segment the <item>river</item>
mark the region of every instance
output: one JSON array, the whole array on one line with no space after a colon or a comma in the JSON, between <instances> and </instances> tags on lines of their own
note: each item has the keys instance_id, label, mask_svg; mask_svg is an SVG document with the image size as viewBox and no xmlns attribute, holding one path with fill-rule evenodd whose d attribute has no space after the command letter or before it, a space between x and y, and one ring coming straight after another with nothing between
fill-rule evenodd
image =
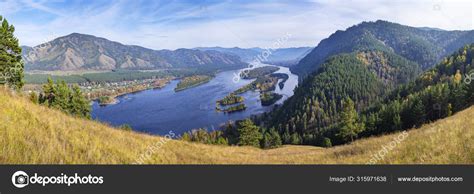
<instances>
[{"instance_id":1,"label":"river","mask_svg":"<svg viewBox=\"0 0 474 194\"><path fill-rule=\"evenodd\" d=\"M92 106L92 117L106 123L116 126L127 124L131 126L134 130L146 133L164 135L171 131L177 134L181 134L192 129L201 128L206 128L210 130L218 129L220 125L230 120L240 120L248 117L252 115L262 113L270 110L272 106L265 107L261 106L259 98L259 93L255 91L250 91L243 94L247 108L245 111L228 114L215 111L215 102L220 99L239 88L253 81L241 79L237 84L233 80L234 75L238 70L219 72L212 80L204 84L178 92L173 91L179 80L173 80L166 86L160 89L147 90L117 97L118 103L113 105L101 106L95 101ZM275 92L283 95L283 98L279 100L276 104L280 104L289 97L293 95L293 90L298 83L298 77L290 72L288 68L281 66L277 73L285 73L289 75L289 79L285 83L283 89L280 89L277 84Z\"/></svg>"}]
</instances>

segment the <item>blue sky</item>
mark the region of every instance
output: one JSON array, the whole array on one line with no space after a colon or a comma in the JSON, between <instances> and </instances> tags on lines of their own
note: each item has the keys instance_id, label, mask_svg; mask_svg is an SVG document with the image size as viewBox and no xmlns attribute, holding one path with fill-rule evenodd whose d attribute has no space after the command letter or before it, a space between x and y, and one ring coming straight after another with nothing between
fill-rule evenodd
<instances>
[{"instance_id":1,"label":"blue sky","mask_svg":"<svg viewBox=\"0 0 474 194\"><path fill-rule=\"evenodd\" d=\"M33 46L75 32L95 35L126 44L133 44L155 49L191 48L200 46L247 47L269 47L282 37L291 34L290 38L281 47L313 46L337 30L341 30L363 21L373 21L380 19L418 27L426 26L452 30L466 30L473 29L473 17L474 4L472 0L298 0L248 0L221 1L207 0L198 1L148 0L125 0L117 1L95 0L0 0L0 13L16 26L16 34L22 45Z\"/></svg>"}]
</instances>

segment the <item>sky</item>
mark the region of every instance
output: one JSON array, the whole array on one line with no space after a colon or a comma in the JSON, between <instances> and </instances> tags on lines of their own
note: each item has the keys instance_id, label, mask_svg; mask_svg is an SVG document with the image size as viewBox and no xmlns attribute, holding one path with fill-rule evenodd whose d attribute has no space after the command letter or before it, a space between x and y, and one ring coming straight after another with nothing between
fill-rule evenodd
<instances>
[{"instance_id":1,"label":"sky","mask_svg":"<svg viewBox=\"0 0 474 194\"><path fill-rule=\"evenodd\" d=\"M0 0L0 14L16 27L15 33L22 45L34 46L74 32L88 34L131 45L137 45L154 49L172 49L216 46L227 47L270 47L283 38L286 41L278 43L280 47L316 46L321 40L338 30L342 30L364 21L384 20L417 27L431 27L449 30L470 30L474 28L474 0L309 0L225 0L221 1L207 0L115 0Z\"/></svg>"}]
</instances>

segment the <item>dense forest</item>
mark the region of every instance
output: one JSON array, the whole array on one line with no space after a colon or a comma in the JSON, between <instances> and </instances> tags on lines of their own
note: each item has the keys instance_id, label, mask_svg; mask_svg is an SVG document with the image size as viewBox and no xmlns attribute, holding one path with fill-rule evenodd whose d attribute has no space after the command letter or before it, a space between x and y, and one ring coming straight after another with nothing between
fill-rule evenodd
<instances>
[{"instance_id":1,"label":"dense forest","mask_svg":"<svg viewBox=\"0 0 474 194\"><path fill-rule=\"evenodd\" d=\"M473 64L474 56L474 44L463 47L453 54L443 59L441 63L422 74L419 78L412 82L401 86L392 92L387 97L384 101L376 104L365 111L362 114L366 121L367 130L362 135L366 136L370 135L383 133L415 127L418 127L425 123L434 121L451 115L470 106L474 103L474 83L471 81L474 76L474 68Z\"/></svg>"},{"instance_id":2,"label":"dense forest","mask_svg":"<svg viewBox=\"0 0 474 194\"><path fill-rule=\"evenodd\" d=\"M414 79L414 71L418 69L414 63L402 60L387 53L378 51L344 54L333 57L323 64L317 72L310 76L296 89L295 94L279 109L268 115L268 125L277 128L281 134L298 134L303 140L303 144L321 145L321 139L329 138L332 144L341 144L350 141L354 138L381 134L420 126L425 123L449 116L458 111L472 105L474 92L472 82L468 82L472 74L472 66L474 50L474 44L462 48L452 55L443 59L441 63ZM378 58L386 57L386 65L382 65L381 60L374 60L374 54ZM351 125L349 132L345 129Z\"/></svg>"},{"instance_id":3,"label":"dense forest","mask_svg":"<svg viewBox=\"0 0 474 194\"><path fill-rule=\"evenodd\" d=\"M419 68L417 64L402 58L392 53L380 51L362 51L354 53L337 55L327 60L317 72L307 78L295 91L294 96L288 99L282 107L272 113L270 124L281 131L287 131L290 133L298 133L302 134L309 129L315 129L318 131L330 130L338 121L340 112L343 108L342 103L346 98L350 98L355 102L357 110L361 110L367 107L374 102L379 100L383 94L389 91L399 83L403 83L415 78L418 74Z\"/></svg>"}]
</instances>

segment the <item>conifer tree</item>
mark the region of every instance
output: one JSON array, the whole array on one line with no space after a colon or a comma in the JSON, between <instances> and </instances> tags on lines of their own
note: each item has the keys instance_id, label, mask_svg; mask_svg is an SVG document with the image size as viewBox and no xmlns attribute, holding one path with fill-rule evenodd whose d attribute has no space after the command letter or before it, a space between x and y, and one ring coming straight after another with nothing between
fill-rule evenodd
<instances>
[{"instance_id":1,"label":"conifer tree","mask_svg":"<svg viewBox=\"0 0 474 194\"><path fill-rule=\"evenodd\" d=\"M290 144L291 142L291 136L289 132L288 127L283 134L282 139L282 140L284 144Z\"/></svg>"},{"instance_id":2,"label":"conifer tree","mask_svg":"<svg viewBox=\"0 0 474 194\"><path fill-rule=\"evenodd\" d=\"M0 31L0 84L6 84L11 87L15 89L21 89L24 84L23 76L24 66L22 59L22 50L19 45L18 40L14 35L15 30L14 26L9 24L7 20L0 15L0 24L1 22Z\"/></svg>"},{"instance_id":3,"label":"conifer tree","mask_svg":"<svg viewBox=\"0 0 474 194\"><path fill-rule=\"evenodd\" d=\"M238 145L243 146L252 146L259 147L260 145L260 139L262 139L262 135L259 129L250 119L246 119L246 120L241 121L238 125L239 138Z\"/></svg>"},{"instance_id":4,"label":"conifer tree","mask_svg":"<svg viewBox=\"0 0 474 194\"><path fill-rule=\"evenodd\" d=\"M349 98L346 98L343 105L343 109L340 116L341 117L341 121L339 131L337 135L342 139L345 141L350 140L351 142L356 138L358 134L364 130L363 126L361 124L357 123L358 119L358 116L354 106L354 102Z\"/></svg>"},{"instance_id":5,"label":"conifer tree","mask_svg":"<svg viewBox=\"0 0 474 194\"><path fill-rule=\"evenodd\" d=\"M90 119L90 115L91 109L89 102L85 97L79 87L80 86L74 85L71 89L64 81L60 81L56 85L51 78L48 78L48 82L43 86L43 93L40 94L38 102L41 104L61 110L72 115Z\"/></svg>"},{"instance_id":6,"label":"conifer tree","mask_svg":"<svg viewBox=\"0 0 474 194\"><path fill-rule=\"evenodd\" d=\"M272 147L280 147L282 144L282 140L278 132L273 128L270 129L271 139Z\"/></svg>"}]
</instances>

